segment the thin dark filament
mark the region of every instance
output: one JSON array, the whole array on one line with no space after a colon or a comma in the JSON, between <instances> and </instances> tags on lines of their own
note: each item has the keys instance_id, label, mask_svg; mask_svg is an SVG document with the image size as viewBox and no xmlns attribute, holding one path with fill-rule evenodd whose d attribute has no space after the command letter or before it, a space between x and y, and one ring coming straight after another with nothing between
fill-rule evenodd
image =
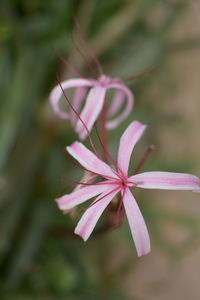
<instances>
[{"instance_id":1,"label":"thin dark filament","mask_svg":"<svg viewBox=\"0 0 200 300\"><path fill-rule=\"evenodd\" d=\"M66 151L63 151L63 152L67 159L71 161L75 166L83 170L84 171L86 171L92 173L92 174L100 176L100 175L94 172L89 170L78 163L73 159L71 157Z\"/></svg>"},{"instance_id":2,"label":"thin dark filament","mask_svg":"<svg viewBox=\"0 0 200 300\"><path fill-rule=\"evenodd\" d=\"M68 103L70 107L75 114L81 122L87 132L89 139L91 145L96 155L100 160L101 158L97 152L96 148L95 147L90 133L85 123L78 113L74 108L72 104L70 102L60 82L58 75L57 76L58 84L59 84L64 96Z\"/></svg>"},{"instance_id":3,"label":"thin dark filament","mask_svg":"<svg viewBox=\"0 0 200 300\"><path fill-rule=\"evenodd\" d=\"M91 173L97 176L99 176L107 179L116 180L116 179L109 176L103 175L102 175L99 173L95 173L95 172L88 169L84 167L78 163L73 159L72 160L71 156L65 151L63 152L67 159L71 161L74 165L83 170Z\"/></svg>"},{"instance_id":4,"label":"thin dark filament","mask_svg":"<svg viewBox=\"0 0 200 300\"><path fill-rule=\"evenodd\" d=\"M74 184L87 186L91 186L104 185L110 184L113 185L120 184L117 182L106 182L108 181L94 183L90 183L75 181L69 179L65 179L63 174L61 177L61 182L69 183L69 182Z\"/></svg>"},{"instance_id":5,"label":"thin dark filament","mask_svg":"<svg viewBox=\"0 0 200 300\"><path fill-rule=\"evenodd\" d=\"M103 73L103 69L101 64L98 58L94 52L92 48L90 48L86 41L86 40L82 31L79 23L76 17L74 15L74 20L77 31L78 32L81 39L84 45L87 49L97 66L99 73L101 76Z\"/></svg>"},{"instance_id":6,"label":"thin dark filament","mask_svg":"<svg viewBox=\"0 0 200 300\"><path fill-rule=\"evenodd\" d=\"M98 183L86 183L72 180L68 179L65 179L64 175L62 175L61 178L61 182L67 183L71 183L77 185L82 185L89 186L92 185L90 186L95 185ZM103 182L102 184L104 184Z\"/></svg>"},{"instance_id":7,"label":"thin dark filament","mask_svg":"<svg viewBox=\"0 0 200 300\"><path fill-rule=\"evenodd\" d=\"M124 197L125 193L125 189L123 189L123 193L121 198L120 201L117 211L117 225L119 225L120 221L120 215L121 209L122 211Z\"/></svg>"},{"instance_id":8,"label":"thin dark filament","mask_svg":"<svg viewBox=\"0 0 200 300\"><path fill-rule=\"evenodd\" d=\"M88 60L85 55L81 50L78 45L75 41L75 39L73 35L73 33L71 36L72 42L75 48L78 52L82 58L85 63L92 74L96 79L99 77L95 70Z\"/></svg>"},{"instance_id":9,"label":"thin dark filament","mask_svg":"<svg viewBox=\"0 0 200 300\"><path fill-rule=\"evenodd\" d=\"M107 97L105 96L105 100L103 106L101 114L100 122L101 128L102 144L103 144L105 149L107 150L107 132L106 128L107 112L107 104L106 106L107 99L106 99ZM107 161L107 156L105 155L105 151L103 151L103 158L106 163Z\"/></svg>"},{"instance_id":10,"label":"thin dark filament","mask_svg":"<svg viewBox=\"0 0 200 300\"><path fill-rule=\"evenodd\" d=\"M95 201L91 204L90 204L88 208L89 208L96 204L97 203L101 200L108 196L112 193L120 189L118 188L120 187L116 187L116 188L112 190L103 196L99 198L99 199Z\"/></svg>"},{"instance_id":11,"label":"thin dark filament","mask_svg":"<svg viewBox=\"0 0 200 300\"><path fill-rule=\"evenodd\" d=\"M64 96L73 112L74 112L83 125L87 132L89 139L91 145L94 151L96 156L103 162L96 149L90 133L84 121L83 120L74 108L70 102L59 80L59 77L58 79L58 84L59 84L64 95ZM89 169L88 171L95 174L96 174L105 178L108 178L113 179L115 178L106 175L102 175L99 173L91 172Z\"/></svg>"},{"instance_id":12,"label":"thin dark filament","mask_svg":"<svg viewBox=\"0 0 200 300\"><path fill-rule=\"evenodd\" d=\"M131 81L137 79L146 75L150 73L153 69L153 67L148 67L150 68L147 68L141 72L132 76L122 77L121 78L122 81Z\"/></svg>"},{"instance_id":13,"label":"thin dark filament","mask_svg":"<svg viewBox=\"0 0 200 300\"><path fill-rule=\"evenodd\" d=\"M96 134L100 143L100 144L102 148L102 149L106 155L111 161L117 169L118 170L120 171L121 175L116 172L116 175L120 176L121 179L124 179L124 175L123 173L116 162L109 153L105 147L100 137L96 124L95 124L94 128L95 127ZM114 169L113 171L115 171Z\"/></svg>"},{"instance_id":14,"label":"thin dark filament","mask_svg":"<svg viewBox=\"0 0 200 300\"><path fill-rule=\"evenodd\" d=\"M137 174L141 169L147 159L151 153L151 152L155 150L155 146L154 145L150 145L145 152L142 157L140 161L136 167L133 173L133 175Z\"/></svg>"},{"instance_id":15,"label":"thin dark filament","mask_svg":"<svg viewBox=\"0 0 200 300\"><path fill-rule=\"evenodd\" d=\"M77 75L82 78L87 79L87 78L78 71L70 62L59 53L53 48L52 49L52 50L55 54L65 65L71 69L71 71L73 71L75 75Z\"/></svg>"}]
</instances>

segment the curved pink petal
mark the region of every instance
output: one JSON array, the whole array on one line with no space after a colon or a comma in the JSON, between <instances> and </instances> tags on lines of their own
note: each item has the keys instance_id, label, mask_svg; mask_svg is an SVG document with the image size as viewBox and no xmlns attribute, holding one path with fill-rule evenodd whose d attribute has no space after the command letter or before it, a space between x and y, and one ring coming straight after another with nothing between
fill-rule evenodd
<instances>
[{"instance_id":1,"label":"curved pink petal","mask_svg":"<svg viewBox=\"0 0 200 300\"><path fill-rule=\"evenodd\" d=\"M75 234L76 234L82 237L85 242L88 239L100 217L105 209L114 197L119 191L120 190L117 186L117 188L109 193L104 193L99 196L91 205L85 212L78 223L76 228L75 229Z\"/></svg>"},{"instance_id":2,"label":"curved pink petal","mask_svg":"<svg viewBox=\"0 0 200 300\"><path fill-rule=\"evenodd\" d=\"M148 231L143 217L137 204L137 203L129 189L127 188L124 193L124 195L123 202L126 213L131 231L135 244L138 256L141 256L146 254L150 252L150 240Z\"/></svg>"},{"instance_id":3,"label":"curved pink petal","mask_svg":"<svg viewBox=\"0 0 200 300\"><path fill-rule=\"evenodd\" d=\"M124 172L125 175L127 175L128 171L129 164L131 155L134 147L137 142L140 138L144 132L147 126L137 121L135 121L131 123L127 128L120 139L120 143L118 153L118 165L121 171Z\"/></svg>"},{"instance_id":4,"label":"curved pink petal","mask_svg":"<svg viewBox=\"0 0 200 300\"><path fill-rule=\"evenodd\" d=\"M112 117L116 114L117 114L119 110L120 110L122 106L124 101L125 95L122 91L118 90L117 91L116 89L115 94L112 100L110 101L112 101L108 109L107 115L109 116L107 117Z\"/></svg>"},{"instance_id":5,"label":"curved pink petal","mask_svg":"<svg viewBox=\"0 0 200 300\"><path fill-rule=\"evenodd\" d=\"M112 189L112 184L110 187L110 184L105 182L100 183L102 184L96 184L81 188L80 189L69 194L63 195L62 197L55 199L59 208L62 210L67 210L73 208L73 207L78 205L93 197L94 197L103 192L110 190L111 187Z\"/></svg>"},{"instance_id":6,"label":"curved pink petal","mask_svg":"<svg viewBox=\"0 0 200 300\"><path fill-rule=\"evenodd\" d=\"M84 107L82 112L80 116L82 120L83 120L89 131L91 131L92 128L100 113L102 109L105 97L106 89L107 88L100 85L96 85L95 87L91 88L90 93L89 91L88 96ZM76 127L76 131L79 135L80 139L85 139L87 136L87 132L81 121L79 120Z\"/></svg>"},{"instance_id":7,"label":"curved pink petal","mask_svg":"<svg viewBox=\"0 0 200 300\"><path fill-rule=\"evenodd\" d=\"M130 113L133 107L134 102L134 98L132 93L129 88L128 89L125 85L118 83L111 83L113 84L109 84L109 88L114 88L121 92L125 95L126 105L123 112L120 115L114 119L110 121L107 121L106 126L108 129L112 129L118 126L123 120L127 118L127 117Z\"/></svg>"},{"instance_id":8,"label":"curved pink petal","mask_svg":"<svg viewBox=\"0 0 200 300\"><path fill-rule=\"evenodd\" d=\"M80 113L83 101L86 99L87 89L88 88L83 86L81 87L77 87L74 93L73 98L71 103L74 109L77 113ZM76 115L72 109L70 111L70 119L74 127L78 119L77 115Z\"/></svg>"},{"instance_id":9,"label":"curved pink petal","mask_svg":"<svg viewBox=\"0 0 200 300\"><path fill-rule=\"evenodd\" d=\"M62 110L59 106L59 101L60 101L63 94L63 92L60 86L61 85L57 85L52 91L50 95L50 102L53 109L56 115L61 118L65 119L69 119L69 114ZM95 80L89 79L69 79L71 80L67 80L61 83L63 90L65 90L69 88L86 87L88 87L93 86L96 82Z\"/></svg>"},{"instance_id":10,"label":"curved pink petal","mask_svg":"<svg viewBox=\"0 0 200 300\"><path fill-rule=\"evenodd\" d=\"M180 173L162 172L145 172L143 173L131 176L128 180L133 183L134 186L142 188L155 189L179 190L199 190L200 188L200 179L197 177L193 175Z\"/></svg>"},{"instance_id":11,"label":"curved pink petal","mask_svg":"<svg viewBox=\"0 0 200 300\"><path fill-rule=\"evenodd\" d=\"M66 148L70 155L71 155L84 167L90 171L98 174L101 175L106 178L110 178L119 179L119 178L114 172L111 168L111 167L101 160L81 143L79 142L75 142L70 146L66 147Z\"/></svg>"}]
</instances>

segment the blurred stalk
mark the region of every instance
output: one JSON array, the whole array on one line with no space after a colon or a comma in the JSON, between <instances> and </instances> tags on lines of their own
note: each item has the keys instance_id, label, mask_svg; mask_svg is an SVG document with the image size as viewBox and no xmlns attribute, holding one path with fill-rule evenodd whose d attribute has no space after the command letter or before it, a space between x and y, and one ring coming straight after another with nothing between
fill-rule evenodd
<instances>
[{"instance_id":1,"label":"blurred stalk","mask_svg":"<svg viewBox=\"0 0 200 300\"><path fill-rule=\"evenodd\" d=\"M113 46L134 23L138 18L141 6L141 2L140 0L137 0L133 1L129 1L125 3L123 8L113 17L106 22L100 29L90 43L89 43L94 50L96 54L100 56L102 53L106 51Z\"/></svg>"},{"instance_id":2,"label":"blurred stalk","mask_svg":"<svg viewBox=\"0 0 200 300\"><path fill-rule=\"evenodd\" d=\"M11 80L9 92L1 108L1 112L2 116L0 120L0 139L1 143L0 152L0 172L2 170L8 160L11 150L15 143L17 134L19 133L20 126L26 121L30 122L29 118L35 112L36 104L41 98L44 89L43 85L46 80L47 66L50 61L50 59L46 51L42 52L39 49L39 55L37 55L38 49L31 47L18 47L16 55L17 55L15 71Z\"/></svg>"},{"instance_id":3,"label":"blurred stalk","mask_svg":"<svg viewBox=\"0 0 200 300\"><path fill-rule=\"evenodd\" d=\"M145 38L144 43L138 49L134 49L135 47L135 42L129 46L129 51L126 50L126 55L124 60L120 60L123 62L120 65L119 63L115 72L120 74L120 76L127 76L127 74L137 74L150 67L153 67L159 60L165 49L167 40L166 39L167 34L171 28L174 24L181 12L184 7L184 2L174 6L169 13L167 17L163 21L155 32L151 34L148 38Z\"/></svg>"},{"instance_id":4,"label":"blurred stalk","mask_svg":"<svg viewBox=\"0 0 200 300\"><path fill-rule=\"evenodd\" d=\"M6 290L12 291L17 289L20 284L23 277L26 273L31 271L31 263L42 242L45 235L47 227L49 224L51 217L52 210L49 201L45 202L41 201L35 206L28 226L26 232L23 236L22 240L17 251L16 251L8 269L8 273L7 278L5 282L5 286Z\"/></svg>"},{"instance_id":5,"label":"blurred stalk","mask_svg":"<svg viewBox=\"0 0 200 300\"><path fill-rule=\"evenodd\" d=\"M134 1L128 1L120 11L113 17L106 22L95 35L95 37L91 39L91 41L88 40L88 43L94 51L96 55L100 56L107 50L114 45L117 41L131 25L135 22L137 14L140 8L141 1L138 0ZM80 71L84 67L85 63L82 59L77 51L74 51L74 46L72 45L71 53L70 53L68 58L71 63L77 65ZM93 11L88 9L87 19L83 18L83 15L85 10L81 9L77 14L80 21L81 28L87 38L87 29L89 26L89 20L91 20L91 16L88 15ZM68 75L69 71L65 71L64 78ZM90 57L86 57L89 61L93 58ZM88 25L84 25L86 20L87 24ZM91 1L87 1L90 5Z\"/></svg>"},{"instance_id":6,"label":"blurred stalk","mask_svg":"<svg viewBox=\"0 0 200 300\"><path fill-rule=\"evenodd\" d=\"M182 51L195 50L199 48L200 48L200 35L198 36L193 38L180 40L181 41L175 41L170 43L167 48L169 52Z\"/></svg>"},{"instance_id":7,"label":"blurred stalk","mask_svg":"<svg viewBox=\"0 0 200 300\"><path fill-rule=\"evenodd\" d=\"M32 183L33 178L38 167L38 163L41 153L41 146L36 139L34 135L31 135L31 140L26 140L21 144L27 147L24 150L20 148L16 153L16 157L12 162L13 164L10 171L9 180L4 191L4 196L1 205L3 205L2 211L4 211L4 214L2 214L1 223L1 229L0 233L1 237L0 244L0 260L2 261L4 257L7 253L10 248L12 240L13 234L18 227L21 217L27 205L27 198L30 191L30 187ZM23 153L25 150L28 155L22 155L20 158L18 155ZM32 147L32 139L36 140L34 141L34 147Z\"/></svg>"}]
</instances>

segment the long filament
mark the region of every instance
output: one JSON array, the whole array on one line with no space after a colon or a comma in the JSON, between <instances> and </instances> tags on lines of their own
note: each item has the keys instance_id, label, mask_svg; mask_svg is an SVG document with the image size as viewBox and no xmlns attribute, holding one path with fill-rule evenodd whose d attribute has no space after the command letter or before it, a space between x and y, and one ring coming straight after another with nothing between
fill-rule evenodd
<instances>
[{"instance_id":1,"label":"long filament","mask_svg":"<svg viewBox=\"0 0 200 300\"><path fill-rule=\"evenodd\" d=\"M95 123L94 129L95 127L96 134L100 143L100 144L102 148L102 149L106 155L112 162L117 169L118 170L119 170L122 176L121 178L120 174L116 173L116 174L120 176L121 179L124 179L124 175L123 173L116 162L109 153L105 147L100 137L96 124Z\"/></svg>"},{"instance_id":2,"label":"long filament","mask_svg":"<svg viewBox=\"0 0 200 300\"><path fill-rule=\"evenodd\" d=\"M79 72L70 62L59 53L53 48L52 49L52 50L55 54L65 65L71 69L71 71L73 71L75 75L77 75L81 77L82 78L87 78Z\"/></svg>"},{"instance_id":3,"label":"long filament","mask_svg":"<svg viewBox=\"0 0 200 300\"><path fill-rule=\"evenodd\" d=\"M83 60L92 74L96 79L98 78L98 74L96 72L93 67L88 60L85 55L81 50L77 43L76 44L75 39L72 33L71 36L72 42L75 48L83 59Z\"/></svg>"},{"instance_id":4,"label":"long filament","mask_svg":"<svg viewBox=\"0 0 200 300\"><path fill-rule=\"evenodd\" d=\"M85 123L78 113L74 108L72 104L70 102L63 88L59 79L58 75L57 73L57 77L58 83L62 91L64 96L68 103L70 107L81 122L87 132L89 139L91 145L97 157L101 159L101 158L97 152L96 148L95 147L90 133Z\"/></svg>"},{"instance_id":5,"label":"long filament","mask_svg":"<svg viewBox=\"0 0 200 300\"><path fill-rule=\"evenodd\" d=\"M79 23L76 17L74 15L73 17L77 31L78 32L81 39L84 45L87 49L97 66L99 73L101 76L103 73L103 69L101 64L98 58L92 49L92 48L89 47L87 43L85 37L84 39L84 35L82 31Z\"/></svg>"},{"instance_id":6,"label":"long filament","mask_svg":"<svg viewBox=\"0 0 200 300\"><path fill-rule=\"evenodd\" d=\"M115 191L120 190L119 187L116 187L116 188L112 190L97 200L95 201L91 204L90 204L88 208L89 208L96 204L97 203L101 200L105 198L105 197L109 195Z\"/></svg>"}]
</instances>

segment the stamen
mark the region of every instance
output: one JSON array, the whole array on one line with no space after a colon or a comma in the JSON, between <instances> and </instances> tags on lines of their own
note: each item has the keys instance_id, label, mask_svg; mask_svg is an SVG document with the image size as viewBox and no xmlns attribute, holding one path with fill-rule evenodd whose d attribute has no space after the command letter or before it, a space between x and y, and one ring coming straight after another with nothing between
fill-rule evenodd
<instances>
[{"instance_id":1,"label":"stamen","mask_svg":"<svg viewBox=\"0 0 200 300\"><path fill-rule=\"evenodd\" d=\"M90 63L84 54L81 50L78 45L75 41L75 39L73 33L71 35L72 42L75 48L83 59L83 60L92 74L96 79L99 77L98 75L91 64Z\"/></svg>"},{"instance_id":2,"label":"stamen","mask_svg":"<svg viewBox=\"0 0 200 300\"><path fill-rule=\"evenodd\" d=\"M95 173L95 172L88 169L84 167L78 163L73 159L71 157L66 151L66 150L64 151L63 149L63 152L67 159L69 160L76 166L84 171L86 171L98 176L105 178L106 177L98 173ZM106 178L110 179L112 179L114 178L108 177Z\"/></svg>"},{"instance_id":3,"label":"stamen","mask_svg":"<svg viewBox=\"0 0 200 300\"><path fill-rule=\"evenodd\" d=\"M115 174L119 176L122 181L124 179L124 175L120 168L119 167L116 161L114 160L105 147L100 137L96 124L95 123L94 129L95 127L96 134L97 136L103 151L104 151L105 155L108 157L117 169L118 170L120 171L121 175L121 177L119 173L115 172L115 170L112 170L116 173Z\"/></svg>"},{"instance_id":4,"label":"stamen","mask_svg":"<svg viewBox=\"0 0 200 300\"><path fill-rule=\"evenodd\" d=\"M59 53L53 48L52 49L52 50L57 57L68 67L75 73L73 74L75 74L81 77L82 78L86 79L86 77L79 72L70 62Z\"/></svg>"},{"instance_id":5,"label":"stamen","mask_svg":"<svg viewBox=\"0 0 200 300\"><path fill-rule=\"evenodd\" d=\"M91 135L85 123L81 117L80 117L79 113L75 110L73 106L70 102L63 88L59 79L58 75L57 73L57 77L58 83L63 93L63 94L69 105L72 110L81 122L87 132L89 139L91 145L96 155L100 160L101 158L98 153L94 145L94 143L92 139Z\"/></svg>"},{"instance_id":6,"label":"stamen","mask_svg":"<svg viewBox=\"0 0 200 300\"><path fill-rule=\"evenodd\" d=\"M122 210L123 205L123 201L125 192L125 189L123 189L123 193L121 198L120 201L117 211L116 216L117 223L116 221L116 226L119 226L120 224L120 214Z\"/></svg>"},{"instance_id":7,"label":"stamen","mask_svg":"<svg viewBox=\"0 0 200 300\"><path fill-rule=\"evenodd\" d=\"M142 157L140 161L136 167L133 173L133 175L137 174L140 170L149 156L151 152L155 150L155 146L154 145L150 145L145 152Z\"/></svg>"},{"instance_id":8,"label":"stamen","mask_svg":"<svg viewBox=\"0 0 200 300\"><path fill-rule=\"evenodd\" d=\"M100 198L91 204L90 204L88 208L91 207L97 203L101 200L105 198L105 197L109 195L115 191L120 190L119 186L118 188L117 186L116 188L112 190L105 195Z\"/></svg>"},{"instance_id":9,"label":"stamen","mask_svg":"<svg viewBox=\"0 0 200 300\"><path fill-rule=\"evenodd\" d=\"M144 70L141 72L135 75L126 77L121 77L121 80L124 81L131 81L137 79L146 75L150 73L154 68L153 66L151 67L149 67Z\"/></svg>"},{"instance_id":10,"label":"stamen","mask_svg":"<svg viewBox=\"0 0 200 300\"><path fill-rule=\"evenodd\" d=\"M79 23L76 17L74 15L73 17L75 25L75 26L84 45L87 49L94 61L95 62L99 72L99 75L102 75L103 73L103 69L101 64L98 58L92 49L93 48L90 48L86 41L86 38L85 40L84 35L82 31Z\"/></svg>"},{"instance_id":11,"label":"stamen","mask_svg":"<svg viewBox=\"0 0 200 300\"><path fill-rule=\"evenodd\" d=\"M107 132L106 128L107 112L107 98L105 95L105 99L104 101L102 110L101 115L100 121L101 129L102 143L105 149L107 150ZM105 155L105 151L103 151L103 156L105 157L103 157L106 162L107 162L107 156ZM103 148L101 149L103 150ZM97 130L97 127L96 128Z\"/></svg>"},{"instance_id":12,"label":"stamen","mask_svg":"<svg viewBox=\"0 0 200 300\"><path fill-rule=\"evenodd\" d=\"M76 181L68 179L67 178L66 180L64 175L61 175L61 182L67 183L71 182L70 183L79 185L90 186L105 185L107 185L108 183L108 182L104 182L106 181L102 182L92 183L88 183L80 181ZM120 183L117 182L109 182L109 186L110 185L115 185Z\"/></svg>"}]
</instances>

